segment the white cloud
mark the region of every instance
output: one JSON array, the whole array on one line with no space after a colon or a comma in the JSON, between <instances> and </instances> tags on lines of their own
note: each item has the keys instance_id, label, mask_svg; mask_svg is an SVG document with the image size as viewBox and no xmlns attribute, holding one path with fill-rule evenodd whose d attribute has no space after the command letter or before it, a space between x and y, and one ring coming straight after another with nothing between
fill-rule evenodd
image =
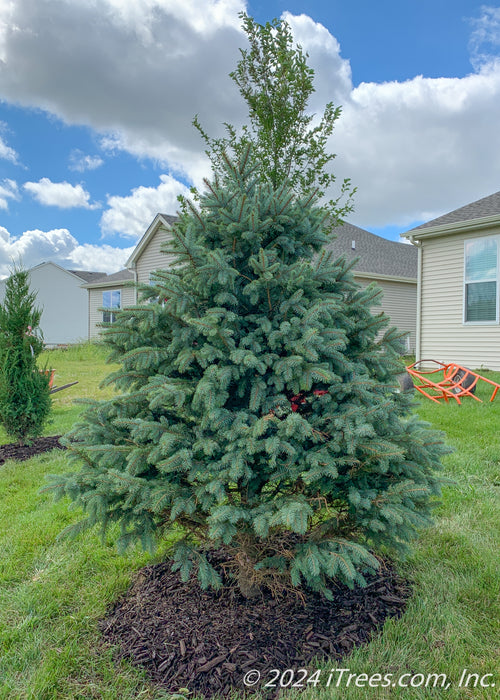
<instances>
[{"instance_id":1,"label":"white cloud","mask_svg":"<svg viewBox=\"0 0 500 700\"><path fill-rule=\"evenodd\" d=\"M18 155L16 151L12 148L8 146L4 139L0 135L0 158L12 162L10 163L18 164Z\"/></svg>"},{"instance_id":2,"label":"white cloud","mask_svg":"<svg viewBox=\"0 0 500 700\"><path fill-rule=\"evenodd\" d=\"M102 0L93 3L88 0L19 0L0 3L0 54L5 62L0 73L0 97L13 103L45 109L72 124L86 124L100 133L103 147L124 150L140 158L151 158L168 165L170 172L179 172L198 185L207 171L203 142L190 123L196 113L210 135L220 135L224 121L239 125L247 112L229 75L239 58L238 48L245 45L237 14L247 6L244 0ZM305 15L284 14L316 72L311 110L317 112L329 101L342 105L344 111L330 142L331 150L339 154L333 165L339 179L349 175L358 187L353 222L369 228L393 223L403 227L415 220L423 220L498 190L500 75L500 9L484 6L473 24L470 48L473 68L469 76L431 79L420 76L404 82L352 84L349 61L342 56L339 42L326 28ZM138 237L158 210L172 211L173 192L182 185L172 180L165 204L159 197L159 188L139 188L127 197L110 197L101 224L104 232ZM83 188L78 197L83 206L91 206Z\"/></svg>"},{"instance_id":3,"label":"white cloud","mask_svg":"<svg viewBox=\"0 0 500 700\"><path fill-rule=\"evenodd\" d=\"M349 61L341 57L339 41L322 25L314 21L308 16L304 14L295 16L288 12L284 12L283 17L290 26L295 40L308 54L308 64L314 68L315 72L314 83L315 91L311 97L310 109L314 112L323 109L326 103L332 101L336 104L342 104L349 95L352 89L352 73Z\"/></svg>"},{"instance_id":4,"label":"white cloud","mask_svg":"<svg viewBox=\"0 0 500 700\"><path fill-rule=\"evenodd\" d=\"M355 200L356 210L352 220L362 226L381 226L390 222L405 227L418 220L426 220L498 190L498 161L500 157L500 136L495 117L500 99L500 66L491 66L464 78L430 79L418 77L403 83L362 84L355 88L344 105L343 115L332 139L333 149L339 149L339 156L335 163L336 171L352 177L359 190Z\"/></svg>"},{"instance_id":5,"label":"white cloud","mask_svg":"<svg viewBox=\"0 0 500 700\"><path fill-rule=\"evenodd\" d=\"M115 155L118 151L124 151L133 155L140 159L148 158L160 165L168 164L171 171L193 183L196 187L200 187L203 181L210 173L209 162L200 143L200 150L188 150L177 144L171 143L165 138L163 142L153 143L146 138L139 137L123 131L106 134L101 140L100 145L103 150L111 155Z\"/></svg>"},{"instance_id":6,"label":"white cloud","mask_svg":"<svg viewBox=\"0 0 500 700\"><path fill-rule=\"evenodd\" d=\"M474 28L470 38L469 47L471 54L472 65L479 71L482 67L498 60L498 56L500 47L500 7L482 6L480 18L472 19L471 23Z\"/></svg>"},{"instance_id":7,"label":"white cloud","mask_svg":"<svg viewBox=\"0 0 500 700\"><path fill-rule=\"evenodd\" d=\"M69 165L70 169L79 172L84 172L90 170L94 170L100 167L104 164L104 160L100 156L96 155L93 156L85 154L78 149L74 149L71 153L69 159Z\"/></svg>"},{"instance_id":8,"label":"white cloud","mask_svg":"<svg viewBox=\"0 0 500 700\"><path fill-rule=\"evenodd\" d=\"M172 177L164 174L160 176L161 183L157 188L141 186L132 190L131 194L127 196L109 196L107 203L109 208L104 212L101 218L101 226L103 233L117 233L123 236L137 239L142 235L157 213L175 214L178 208L177 195L189 195L189 189Z\"/></svg>"},{"instance_id":9,"label":"white cloud","mask_svg":"<svg viewBox=\"0 0 500 700\"><path fill-rule=\"evenodd\" d=\"M95 209L101 206L97 203L90 203L90 194L80 184L72 185L66 181L57 183L52 182L49 178L44 177L37 182L28 182L24 183L23 188L29 192L39 203L45 206L55 206L59 208L76 208Z\"/></svg>"},{"instance_id":10,"label":"white cloud","mask_svg":"<svg viewBox=\"0 0 500 700\"><path fill-rule=\"evenodd\" d=\"M244 0L190 0L181 3L176 0L101 0L95 3L84 0L17 0L10 4L0 3L0 45L3 49L4 64L0 73L0 96L17 104L45 109L69 123L88 125L101 133L120 134L120 139L135 154L169 160L169 167L184 171L187 162L198 159L203 152L203 142L190 123L197 113L202 114L203 122L211 134L222 130L221 116L227 121L237 121L243 111L237 100L238 91L227 75L238 59L238 49L243 43L238 12L246 7Z\"/></svg>"},{"instance_id":11,"label":"white cloud","mask_svg":"<svg viewBox=\"0 0 500 700\"><path fill-rule=\"evenodd\" d=\"M352 83L349 63L341 57L339 44L324 27L305 16L295 17L285 14L297 40L309 54L309 64L316 70L313 111L330 100L342 106L342 114L329 141L329 150L338 154L332 166L339 181L348 176L359 189L354 199L355 211L349 218L354 223L368 228L393 224L405 228L415 221L424 221L499 189L497 164L500 158L500 132L497 125L498 105L500 101L500 63L497 56L500 43L500 9L483 8L481 19L482 36L489 39L490 54L484 56L480 67L465 77L431 79L418 76L405 82L363 83L356 87Z\"/></svg>"},{"instance_id":12,"label":"white cloud","mask_svg":"<svg viewBox=\"0 0 500 700\"><path fill-rule=\"evenodd\" d=\"M134 250L134 246L125 248L118 248L106 244L100 246L88 244L79 244L71 251L70 260L75 269L94 270L102 271L108 273L112 273L124 268L126 262Z\"/></svg>"},{"instance_id":13,"label":"white cloud","mask_svg":"<svg viewBox=\"0 0 500 700\"><path fill-rule=\"evenodd\" d=\"M25 268L30 268L44 261L52 261L68 269L83 269L111 273L123 268L126 261L132 252L133 248L117 248L107 245L99 246L86 244L81 246L67 229L56 229L48 231L34 230L27 231L17 238L12 237L6 228L0 226L0 277L8 275L12 263L21 260Z\"/></svg>"},{"instance_id":14,"label":"white cloud","mask_svg":"<svg viewBox=\"0 0 500 700\"><path fill-rule=\"evenodd\" d=\"M18 191L18 187L16 182L11 179L5 179L2 181L0 181L0 209L8 210L8 206L9 200L16 200L19 198Z\"/></svg>"},{"instance_id":15,"label":"white cloud","mask_svg":"<svg viewBox=\"0 0 500 700\"><path fill-rule=\"evenodd\" d=\"M154 40L152 31L155 21L163 14L169 16L175 21L189 24L191 28L201 33L210 33L230 24L238 28L239 22L237 15L242 8L241 0L203 0L202 6L199 0L185 0L181 3L176 0L104 0L112 10L116 21L125 28L132 29L137 32L144 42L148 43Z\"/></svg>"}]
</instances>

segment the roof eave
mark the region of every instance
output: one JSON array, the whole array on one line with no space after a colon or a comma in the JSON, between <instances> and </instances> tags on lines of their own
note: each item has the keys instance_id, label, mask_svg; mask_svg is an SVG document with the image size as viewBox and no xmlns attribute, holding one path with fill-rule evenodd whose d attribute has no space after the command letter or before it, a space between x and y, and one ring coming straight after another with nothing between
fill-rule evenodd
<instances>
[{"instance_id":1,"label":"roof eave","mask_svg":"<svg viewBox=\"0 0 500 700\"><path fill-rule=\"evenodd\" d=\"M466 233L493 228L500 225L500 215L496 214L490 216L464 221L455 222L426 228L418 230L410 230L400 235L411 241L415 240L417 241L429 238L451 235L459 233Z\"/></svg>"},{"instance_id":2,"label":"roof eave","mask_svg":"<svg viewBox=\"0 0 500 700\"><path fill-rule=\"evenodd\" d=\"M28 273L44 266L50 265L65 273L70 276L74 279L78 281L85 282L84 278L83 278L71 271L54 262L54 261L49 260L47 261L43 261L32 267L28 269Z\"/></svg>"},{"instance_id":3,"label":"roof eave","mask_svg":"<svg viewBox=\"0 0 500 700\"><path fill-rule=\"evenodd\" d=\"M89 289L93 289L107 287L121 287L130 285L130 286L134 285L134 280L131 278L127 279L106 281L104 280L101 282L97 281L81 285L82 288Z\"/></svg>"}]
</instances>

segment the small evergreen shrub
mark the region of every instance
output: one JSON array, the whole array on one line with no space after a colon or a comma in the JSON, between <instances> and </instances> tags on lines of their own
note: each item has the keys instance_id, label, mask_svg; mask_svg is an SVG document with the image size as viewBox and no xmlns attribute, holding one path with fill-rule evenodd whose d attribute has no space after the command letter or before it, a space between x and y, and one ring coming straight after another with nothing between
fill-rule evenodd
<instances>
[{"instance_id":1,"label":"small evergreen shrub","mask_svg":"<svg viewBox=\"0 0 500 700\"><path fill-rule=\"evenodd\" d=\"M9 436L16 440L21 444L26 444L41 434L48 418L51 406L49 383L49 373L44 371L40 372L37 366L37 359L43 348L43 343L39 326L42 311L35 307L36 294L29 289L29 273L21 268L15 268L7 281L4 302L0 306L0 422Z\"/></svg>"}]
</instances>

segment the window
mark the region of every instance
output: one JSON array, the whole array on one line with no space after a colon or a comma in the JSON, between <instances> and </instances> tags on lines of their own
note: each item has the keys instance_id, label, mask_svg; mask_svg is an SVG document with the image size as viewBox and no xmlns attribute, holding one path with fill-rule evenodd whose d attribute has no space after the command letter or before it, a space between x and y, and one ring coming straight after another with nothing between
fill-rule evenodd
<instances>
[{"instance_id":1,"label":"window","mask_svg":"<svg viewBox=\"0 0 500 700\"><path fill-rule=\"evenodd\" d=\"M465 241L464 308L464 322L469 323L479 323L498 322L498 237L487 237Z\"/></svg>"},{"instance_id":2,"label":"window","mask_svg":"<svg viewBox=\"0 0 500 700\"><path fill-rule=\"evenodd\" d=\"M113 323L116 319L116 314L111 311L111 309L119 309L121 306L121 290L115 290L111 291L104 291L102 294L102 306L106 309L103 313L103 323Z\"/></svg>"}]
</instances>

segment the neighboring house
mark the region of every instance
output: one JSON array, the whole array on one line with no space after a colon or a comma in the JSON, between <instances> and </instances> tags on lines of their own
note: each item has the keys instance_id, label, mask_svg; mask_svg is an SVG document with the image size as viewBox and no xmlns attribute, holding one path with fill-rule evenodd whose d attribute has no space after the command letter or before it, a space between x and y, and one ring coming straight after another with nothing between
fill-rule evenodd
<instances>
[{"instance_id":1,"label":"neighboring house","mask_svg":"<svg viewBox=\"0 0 500 700\"><path fill-rule=\"evenodd\" d=\"M416 359L432 359L447 363L455 361L472 369L485 368L500 370L500 322L499 311L500 191L426 223L402 234L418 248L419 258L417 332Z\"/></svg>"},{"instance_id":2,"label":"neighboring house","mask_svg":"<svg viewBox=\"0 0 500 700\"><path fill-rule=\"evenodd\" d=\"M414 352L416 345L417 287L417 251L410 245L388 240L348 223L333 230L337 238L326 246L337 257L345 256L348 261L357 259L353 269L354 278L362 287L374 282L384 291L381 305L372 308L373 313L377 313L377 309L385 312L390 318L390 324L407 333L407 352Z\"/></svg>"},{"instance_id":3,"label":"neighboring house","mask_svg":"<svg viewBox=\"0 0 500 700\"><path fill-rule=\"evenodd\" d=\"M89 323L88 336L90 340L98 337L100 332L100 324L113 320L111 312L102 309L123 308L137 303L137 289L130 282L149 284L150 276L154 270L163 268L169 264L169 257L160 251L161 244L168 239L168 232L172 224L178 217L161 214L157 214L127 261L125 269L111 275L105 275L85 286L88 290L89 298Z\"/></svg>"},{"instance_id":4,"label":"neighboring house","mask_svg":"<svg viewBox=\"0 0 500 700\"><path fill-rule=\"evenodd\" d=\"M96 339L100 332L100 323L114 321L113 309L118 309L136 304L136 291L131 284L134 280L134 274L126 269L110 275L100 274L98 279L84 285L88 292L88 323L87 334L89 339Z\"/></svg>"},{"instance_id":5,"label":"neighboring house","mask_svg":"<svg viewBox=\"0 0 500 700\"><path fill-rule=\"evenodd\" d=\"M31 290L37 293L36 305L42 309L42 313L40 326L42 331L45 343L50 346L62 345L74 343L87 339L88 335L88 293L82 285L102 276L105 273L75 270L67 270L52 262L43 262L29 270ZM0 281L0 301L4 300L6 279Z\"/></svg>"},{"instance_id":6,"label":"neighboring house","mask_svg":"<svg viewBox=\"0 0 500 700\"><path fill-rule=\"evenodd\" d=\"M391 317L391 324L408 333L408 351L415 349L417 252L412 246L389 241L350 224L346 224L334 230L338 238L327 246L338 257L345 255L348 259L359 258L355 268L355 278L363 287L375 280L384 293L381 307L373 307L383 310ZM158 214L141 239L126 264L127 270L105 277L85 286L89 289L90 327L89 337L94 338L99 334L99 324L109 319L109 312L103 312L102 307L111 306L115 303L117 308L136 303L136 291L120 284L133 278L135 282L146 284L150 283L150 275L154 270L168 267L171 259L161 251L161 246L169 237L169 230L177 217L162 214Z\"/></svg>"}]
</instances>

